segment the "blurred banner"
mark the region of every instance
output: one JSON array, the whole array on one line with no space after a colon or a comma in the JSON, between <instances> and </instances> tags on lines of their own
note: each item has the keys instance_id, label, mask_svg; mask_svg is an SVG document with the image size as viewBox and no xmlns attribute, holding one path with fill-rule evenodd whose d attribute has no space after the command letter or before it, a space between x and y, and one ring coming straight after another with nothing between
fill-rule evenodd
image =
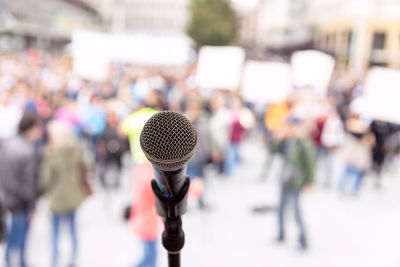
<instances>
[{"instance_id":1,"label":"blurred banner","mask_svg":"<svg viewBox=\"0 0 400 267\"><path fill-rule=\"evenodd\" d=\"M200 49L198 62L197 77L197 83L200 88L211 89L220 89L237 90L240 85L242 73L242 69L245 57L245 53L243 49L239 47L216 47L206 46Z\"/></svg>"},{"instance_id":2,"label":"blurred banner","mask_svg":"<svg viewBox=\"0 0 400 267\"><path fill-rule=\"evenodd\" d=\"M364 92L363 96L354 100L351 106L352 111L360 114L365 117L394 123L400 123L400 106L399 102L400 96L400 92L399 88L400 82L400 71L392 69L380 67L374 67L367 73Z\"/></svg>"},{"instance_id":3,"label":"blurred banner","mask_svg":"<svg viewBox=\"0 0 400 267\"><path fill-rule=\"evenodd\" d=\"M245 65L241 94L244 99L249 102L262 104L271 103L278 103L284 100L292 89L292 81L290 65L285 63L284 63L253 61L248 61Z\"/></svg>"},{"instance_id":4,"label":"blurred banner","mask_svg":"<svg viewBox=\"0 0 400 267\"><path fill-rule=\"evenodd\" d=\"M76 72L83 77L89 77L94 75L96 79L104 78L105 64L108 66L108 62L114 62L131 63L140 65L163 66L182 66L189 62L192 50L190 44L190 39L183 34L171 34L139 32L130 34L112 34L83 30L75 31L72 37L72 51L74 59L77 63L73 65Z\"/></svg>"},{"instance_id":5,"label":"blurred banner","mask_svg":"<svg viewBox=\"0 0 400 267\"><path fill-rule=\"evenodd\" d=\"M295 86L298 87L311 86L318 94L323 95L325 94L333 72L335 64L335 61L333 57L327 54L317 51L311 50L302 51L296 52L292 55L291 60L292 69L293 73L293 81Z\"/></svg>"}]
</instances>

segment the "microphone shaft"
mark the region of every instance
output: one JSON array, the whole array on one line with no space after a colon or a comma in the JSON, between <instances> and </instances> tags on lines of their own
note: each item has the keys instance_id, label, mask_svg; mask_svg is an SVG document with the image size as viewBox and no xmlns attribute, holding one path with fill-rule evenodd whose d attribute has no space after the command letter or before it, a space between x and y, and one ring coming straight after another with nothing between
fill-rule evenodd
<instances>
[{"instance_id":1,"label":"microphone shaft","mask_svg":"<svg viewBox=\"0 0 400 267\"><path fill-rule=\"evenodd\" d=\"M180 261L180 252L171 252L173 253L168 252L168 266L171 267L179 267L181 266Z\"/></svg>"}]
</instances>

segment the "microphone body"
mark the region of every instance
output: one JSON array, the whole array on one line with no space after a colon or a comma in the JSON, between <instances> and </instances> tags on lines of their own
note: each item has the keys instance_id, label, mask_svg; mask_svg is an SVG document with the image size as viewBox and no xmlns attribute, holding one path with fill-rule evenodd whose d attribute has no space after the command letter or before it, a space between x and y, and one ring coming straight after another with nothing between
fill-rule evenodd
<instances>
[{"instance_id":1,"label":"microphone body","mask_svg":"<svg viewBox=\"0 0 400 267\"><path fill-rule=\"evenodd\" d=\"M155 178L157 185L163 196L168 197L172 197L177 194L179 193L179 192L182 188L184 184L186 176L186 166L174 171L162 171L155 168L154 167Z\"/></svg>"}]
</instances>

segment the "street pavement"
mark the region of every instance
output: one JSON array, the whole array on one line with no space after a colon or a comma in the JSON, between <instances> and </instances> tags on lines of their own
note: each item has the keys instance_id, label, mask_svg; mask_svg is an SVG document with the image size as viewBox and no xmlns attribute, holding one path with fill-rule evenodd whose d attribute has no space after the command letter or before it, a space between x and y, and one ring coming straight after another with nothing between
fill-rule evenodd
<instances>
[{"instance_id":1,"label":"street pavement","mask_svg":"<svg viewBox=\"0 0 400 267\"><path fill-rule=\"evenodd\" d=\"M340 195L337 189L338 180L343 165L340 160L340 152L335 158L334 179L330 188L325 188L318 180L313 188L302 195L301 204L310 246L308 251L299 251L297 244L298 234L292 210L288 210L287 231L287 240L283 244L275 242L277 231L277 220L275 210L279 196L279 172L281 164L279 159L274 160L268 175L265 180L260 179L261 170L266 158L265 148L256 141L250 141L242 146L242 164L237 168L234 176L228 179L218 175L211 168L208 172L208 179L205 186L207 207L204 211L199 209L195 201L189 202L189 212L182 218L186 235L186 243L182 253L182 266L193 267L331 267L400 267L400 173L395 168L385 173L381 190L375 190L372 174L366 177L360 195L356 197ZM95 195L86 201L79 210L78 219L79 241L79 267L130 267L140 260L142 249L139 241L122 218L123 209L130 201L130 168L125 168L121 190L106 193L97 186ZM51 249L50 245L51 237L50 216L46 201L40 200L30 231L27 250L28 263L33 267L50 267ZM68 235L64 234L61 241L61 266L66 266L70 252L70 245ZM167 267L166 254L160 244L158 267ZM0 253L4 256L4 245L0 245ZM324 171L319 171L319 178ZM262 210L255 212L254 208Z\"/></svg>"}]
</instances>

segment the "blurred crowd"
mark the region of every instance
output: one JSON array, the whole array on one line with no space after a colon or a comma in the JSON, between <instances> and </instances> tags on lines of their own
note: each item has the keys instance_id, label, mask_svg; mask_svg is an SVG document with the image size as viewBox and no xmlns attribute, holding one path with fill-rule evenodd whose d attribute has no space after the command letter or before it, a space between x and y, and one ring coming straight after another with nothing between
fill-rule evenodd
<instances>
[{"instance_id":1,"label":"blurred crowd","mask_svg":"<svg viewBox=\"0 0 400 267\"><path fill-rule=\"evenodd\" d=\"M25 267L25 240L37 199L47 197L52 215L52 266L58 266L59 257L58 244L60 225L66 222L69 226L72 242L71 266L75 266L78 248L76 224L76 211L85 198L95 193L92 184L98 184L106 190L119 189L124 155L130 152L135 167L133 171L133 200L128 215L132 222L132 227L144 243L146 254L142 264L155 264L155 241L159 235L159 220L155 214L153 200L149 182L153 177L151 168L140 148L139 137L142 128L147 119L158 111L169 109L185 113L198 131L198 148L187 168L188 175L193 178L192 193L198 201L201 208L206 208L202 197L204 169L208 163L215 163L220 172L227 176L232 176L234 168L239 162L239 145L245 133L254 123L253 115L237 95L227 95L222 92L212 95L202 95L195 86L193 66L174 69L169 69L120 65L113 65L106 81L94 82L79 78L72 71L71 57L30 50L23 53L0 56L0 120L2 124L0 132L0 145L3 156L0 166L3 173L0 177L2 206L8 214L6 224L6 249L5 262L11 266L14 261Z\"/></svg>"},{"instance_id":2,"label":"blurred crowd","mask_svg":"<svg viewBox=\"0 0 400 267\"><path fill-rule=\"evenodd\" d=\"M124 155L129 153L136 167L133 172L133 198L129 217L133 228L143 241L146 254L140 266L155 266L155 241L159 235L160 223L155 215L149 180L152 176L152 170L141 151L139 141L140 131L147 119L158 111L169 109L184 113L198 131L198 145L194 155L188 164L187 173L192 180L191 194L195 196L201 209L207 209L208 204L203 195L207 166L212 165L223 178L235 177L235 170L242 160L241 145L244 139L262 133L267 159L260 178L265 179L274 159L280 157L283 163L280 179L281 192L278 210L279 231L277 238L280 243L285 240L285 211L290 201L294 202L295 218L299 227L299 245L304 250L308 246L305 228L299 203L300 195L316 180L326 187L335 186L344 194L359 195L365 173L372 171L376 174L376 188L381 187L381 172L390 167L400 148L399 126L391 123L363 118L352 103L363 91L363 80L344 72L336 72L333 78L327 96L316 97L312 88L298 88L282 102L259 105L244 102L236 91L224 90L199 90L196 86L196 66L177 68L161 68L114 64L106 81L96 82L82 79L74 74L72 59L68 56L31 50L22 53L0 56L0 150L2 154L0 180L2 209L9 214L6 226L6 262L10 267L16 261L26 267L24 255L25 240L36 202L42 196L47 197L52 215L52 266L57 266L59 256L58 241L61 221L68 222L73 246L70 265L75 267L78 249L76 225L76 211L84 199L95 193L92 186L95 182L105 189L119 189ZM338 185L333 185L334 157L338 153L346 165ZM316 176L317 167L323 175Z\"/></svg>"}]
</instances>

